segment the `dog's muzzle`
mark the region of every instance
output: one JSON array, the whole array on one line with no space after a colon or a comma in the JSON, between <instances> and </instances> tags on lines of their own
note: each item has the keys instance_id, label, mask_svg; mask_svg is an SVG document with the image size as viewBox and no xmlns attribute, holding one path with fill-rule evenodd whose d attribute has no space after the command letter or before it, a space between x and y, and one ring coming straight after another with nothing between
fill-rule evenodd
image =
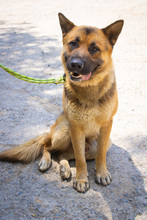
<instances>
[{"instance_id":1,"label":"dog's muzzle","mask_svg":"<svg viewBox=\"0 0 147 220\"><path fill-rule=\"evenodd\" d=\"M73 58L75 59L72 59L70 63L70 67L72 71L78 71L79 72L80 70L81 72L84 67L84 62L81 60L77 58Z\"/></svg>"},{"instance_id":2,"label":"dog's muzzle","mask_svg":"<svg viewBox=\"0 0 147 220\"><path fill-rule=\"evenodd\" d=\"M70 73L70 79L74 81L81 81L88 80L91 76L92 73L91 72L88 65L87 66L86 64L86 60L83 60L79 58L74 58L70 59L67 63L67 67ZM88 69L87 67L88 66Z\"/></svg>"}]
</instances>

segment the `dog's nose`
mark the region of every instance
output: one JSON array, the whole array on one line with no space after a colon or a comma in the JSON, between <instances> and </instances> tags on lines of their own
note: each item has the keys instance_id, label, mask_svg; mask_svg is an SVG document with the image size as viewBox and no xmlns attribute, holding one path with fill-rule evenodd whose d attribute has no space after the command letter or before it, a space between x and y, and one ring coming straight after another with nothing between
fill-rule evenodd
<instances>
[{"instance_id":1,"label":"dog's nose","mask_svg":"<svg viewBox=\"0 0 147 220\"><path fill-rule=\"evenodd\" d=\"M83 61L81 59L73 58L71 61L70 65L72 70L75 71L75 70L79 71L83 69L84 65Z\"/></svg>"}]
</instances>

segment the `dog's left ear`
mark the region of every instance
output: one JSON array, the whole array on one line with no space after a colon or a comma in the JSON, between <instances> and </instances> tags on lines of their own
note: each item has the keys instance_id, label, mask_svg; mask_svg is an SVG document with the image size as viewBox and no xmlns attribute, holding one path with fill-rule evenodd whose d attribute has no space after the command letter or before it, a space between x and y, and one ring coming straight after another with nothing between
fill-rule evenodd
<instances>
[{"instance_id":1,"label":"dog's left ear","mask_svg":"<svg viewBox=\"0 0 147 220\"><path fill-rule=\"evenodd\" d=\"M63 37L70 31L72 30L75 25L69 20L61 13L58 13L59 19L60 24L63 35Z\"/></svg>"},{"instance_id":2,"label":"dog's left ear","mask_svg":"<svg viewBox=\"0 0 147 220\"><path fill-rule=\"evenodd\" d=\"M103 29L102 30L109 40L112 46L114 46L121 31L123 26L124 22L123 20L119 20L115 22Z\"/></svg>"}]
</instances>

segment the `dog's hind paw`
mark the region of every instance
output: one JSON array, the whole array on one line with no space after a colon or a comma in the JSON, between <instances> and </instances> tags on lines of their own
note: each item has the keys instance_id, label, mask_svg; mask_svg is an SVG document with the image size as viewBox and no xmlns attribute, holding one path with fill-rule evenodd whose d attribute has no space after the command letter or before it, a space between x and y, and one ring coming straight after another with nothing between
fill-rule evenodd
<instances>
[{"instance_id":1,"label":"dog's hind paw","mask_svg":"<svg viewBox=\"0 0 147 220\"><path fill-rule=\"evenodd\" d=\"M68 166L66 165L67 166L61 165L60 166L60 173L61 177L63 180L67 180L70 179L71 175L71 170L69 164Z\"/></svg>"},{"instance_id":2,"label":"dog's hind paw","mask_svg":"<svg viewBox=\"0 0 147 220\"><path fill-rule=\"evenodd\" d=\"M88 182L84 181L74 181L73 184L73 188L79 192L80 193L84 193L89 190L90 186Z\"/></svg>"},{"instance_id":3,"label":"dog's hind paw","mask_svg":"<svg viewBox=\"0 0 147 220\"><path fill-rule=\"evenodd\" d=\"M38 168L41 172L44 172L50 168L51 164L51 160L50 160L43 158L42 158L39 163Z\"/></svg>"}]
</instances>

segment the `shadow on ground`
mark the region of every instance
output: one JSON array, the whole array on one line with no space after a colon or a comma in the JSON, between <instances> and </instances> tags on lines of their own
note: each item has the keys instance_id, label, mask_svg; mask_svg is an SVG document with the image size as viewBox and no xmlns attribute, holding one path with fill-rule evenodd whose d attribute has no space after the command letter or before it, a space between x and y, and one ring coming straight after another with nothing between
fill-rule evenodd
<instances>
[{"instance_id":1,"label":"shadow on ground","mask_svg":"<svg viewBox=\"0 0 147 220\"><path fill-rule=\"evenodd\" d=\"M62 85L49 84L45 85L33 84L22 81L8 74L4 70L0 69L0 75L1 79L0 84L0 91L1 95L0 102L1 107L0 112L1 115L0 120L1 126L0 130L1 134L0 141L2 145L12 145L19 144L46 130L55 120L62 110ZM0 38L0 62L4 65L22 74L38 78L54 78L63 75L63 73L60 56L61 46L61 42L58 36L46 37L48 36L40 36L36 37L34 33L34 28L25 23L19 28L14 23L11 28L2 28ZM1 22L1 26L5 22Z\"/></svg>"},{"instance_id":2,"label":"shadow on ground","mask_svg":"<svg viewBox=\"0 0 147 220\"><path fill-rule=\"evenodd\" d=\"M1 219L35 219L33 218L42 219L91 219L119 219L121 215L121 220L131 219L135 219L135 216L143 214L145 210L145 198L144 183L141 174L135 166L128 152L117 146L113 145L109 151L107 157L108 168L112 175L113 180L110 186L104 187L97 185L94 180L95 176L94 166L94 161L89 161L88 164L89 179L91 188L86 194L78 194L72 187L72 182L64 182L60 179L58 162L54 161L50 170L42 174L37 169L37 161L28 165L16 164L1 163L4 172L1 175ZM71 166L74 167L74 162L71 162Z\"/></svg>"},{"instance_id":3,"label":"shadow on ground","mask_svg":"<svg viewBox=\"0 0 147 220\"><path fill-rule=\"evenodd\" d=\"M58 67L60 69L62 68L60 59L61 43L58 36L46 37L48 36L40 36L36 37L35 32L34 30L33 32L34 27L28 27L26 23L22 25L21 29L20 27L18 28L17 24L12 26L11 28L2 28L1 30L0 41L0 62L5 65L5 64L10 65L7 67L15 69L15 71L20 71L23 73L24 70L28 69L30 75L35 74L38 76L43 77L43 72L40 72L41 68L50 74L50 70ZM35 69L35 73L34 72Z\"/></svg>"}]
</instances>

